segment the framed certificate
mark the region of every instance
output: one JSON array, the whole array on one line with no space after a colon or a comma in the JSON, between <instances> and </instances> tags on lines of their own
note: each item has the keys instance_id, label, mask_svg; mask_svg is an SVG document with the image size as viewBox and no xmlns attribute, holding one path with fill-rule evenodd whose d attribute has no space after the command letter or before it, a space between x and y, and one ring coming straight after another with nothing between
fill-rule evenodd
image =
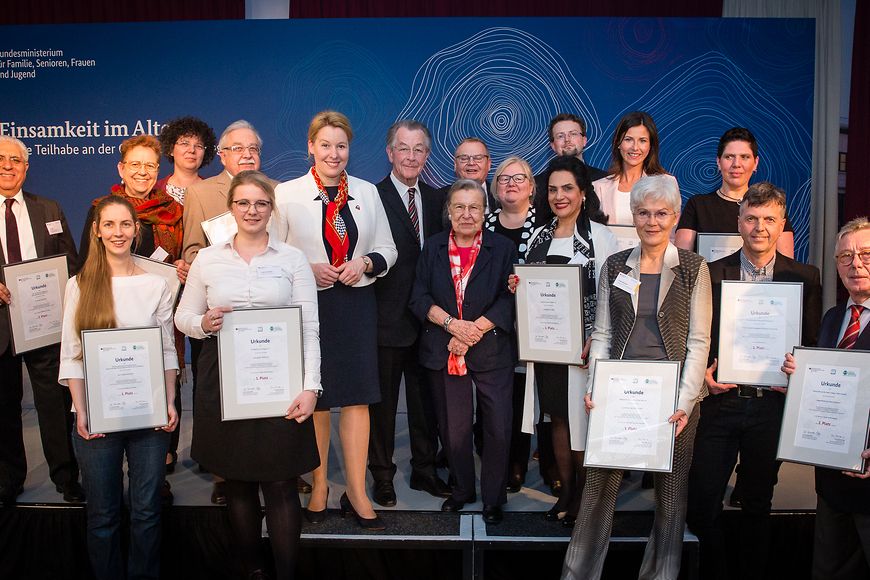
<instances>
[{"instance_id":1,"label":"framed certificate","mask_svg":"<svg viewBox=\"0 0 870 580\"><path fill-rule=\"evenodd\" d=\"M302 333L302 306L281 307L234 310L225 314L222 327L218 334L222 421L286 416L290 403L302 392L304 375Z\"/></svg>"},{"instance_id":2,"label":"framed certificate","mask_svg":"<svg viewBox=\"0 0 870 580\"><path fill-rule=\"evenodd\" d=\"M803 284L799 282L746 282L725 280L721 286L719 350L717 382L769 387L788 385L787 377L780 369L785 353L800 345L802 333L802 306Z\"/></svg>"},{"instance_id":3,"label":"framed certificate","mask_svg":"<svg viewBox=\"0 0 870 580\"><path fill-rule=\"evenodd\" d=\"M167 281L172 297L172 304L176 305L181 287L181 283L177 274L177 268L174 264L147 258L142 256L134 255L133 258L135 264L147 272L163 277Z\"/></svg>"},{"instance_id":4,"label":"framed certificate","mask_svg":"<svg viewBox=\"0 0 870 580\"><path fill-rule=\"evenodd\" d=\"M859 473L866 469L866 460L861 457L862 451L868 447L868 430L870 426L870 351L810 348L796 347L793 353L797 369L789 381L777 454L779 460L806 464Z\"/></svg>"},{"instance_id":5,"label":"framed certificate","mask_svg":"<svg viewBox=\"0 0 870 580\"><path fill-rule=\"evenodd\" d=\"M580 364L584 341L583 301L581 281L582 267L575 264L554 265L524 264L515 266L514 270L520 279L516 292L519 357L522 361L568 364Z\"/></svg>"},{"instance_id":6,"label":"framed certificate","mask_svg":"<svg viewBox=\"0 0 870 580\"><path fill-rule=\"evenodd\" d=\"M237 233L238 227L236 222L231 213L228 211L224 213L207 220L201 221L201 225L210 246L225 242Z\"/></svg>"},{"instance_id":7,"label":"framed certificate","mask_svg":"<svg viewBox=\"0 0 870 580\"><path fill-rule=\"evenodd\" d=\"M697 248L697 253L703 257L708 262L712 262L732 254L742 248L743 244L743 240L740 234L736 233L698 233L696 238Z\"/></svg>"},{"instance_id":8,"label":"framed certificate","mask_svg":"<svg viewBox=\"0 0 870 580\"><path fill-rule=\"evenodd\" d=\"M632 225L608 225L607 228L616 236L617 242L617 250L620 251L638 246L640 243L636 228Z\"/></svg>"},{"instance_id":9,"label":"framed certificate","mask_svg":"<svg viewBox=\"0 0 870 580\"><path fill-rule=\"evenodd\" d=\"M13 353L18 354L60 342L62 330L63 300L68 277L67 255L57 255L2 266L3 279L13 299L11 304L7 306L11 334Z\"/></svg>"},{"instance_id":10,"label":"framed certificate","mask_svg":"<svg viewBox=\"0 0 870 580\"><path fill-rule=\"evenodd\" d=\"M89 431L93 433L106 433L164 426L168 423L167 399L164 373L162 337L160 327L122 328L81 331L81 338L85 377L85 386Z\"/></svg>"},{"instance_id":11,"label":"framed certificate","mask_svg":"<svg viewBox=\"0 0 870 580\"><path fill-rule=\"evenodd\" d=\"M676 425L666 421L676 412L681 366L679 361L640 361L607 359L595 361L591 398L595 407L589 414L586 451L584 465L592 467L667 472L672 472L675 433Z\"/></svg>"}]
</instances>

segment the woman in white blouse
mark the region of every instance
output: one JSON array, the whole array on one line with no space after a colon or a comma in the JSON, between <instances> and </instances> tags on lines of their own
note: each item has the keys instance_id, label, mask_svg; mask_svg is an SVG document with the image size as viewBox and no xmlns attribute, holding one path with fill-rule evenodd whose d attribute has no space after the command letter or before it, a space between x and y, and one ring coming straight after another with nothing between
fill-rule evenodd
<instances>
[{"instance_id":1,"label":"woman in white blouse","mask_svg":"<svg viewBox=\"0 0 870 580\"><path fill-rule=\"evenodd\" d=\"M164 463L171 432L176 428L175 385L178 366L172 326L172 296L165 279L136 267L130 246L141 228L131 203L118 196L107 196L95 205L93 224L88 238L89 254L79 274L68 281L65 293L59 382L70 388L76 415L76 428L73 441L88 499L87 506L88 551L95 577L99 579L136 578L159 578L161 490L165 474ZM158 429L143 429L105 434L90 432L85 391L84 370L80 332L85 329L160 326L162 333L168 424ZM121 473L125 454L128 465L130 510L130 551L125 575L121 551L120 526L124 487Z\"/></svg>"},{"instance_id":2,"label":"woman in white blouse","mask_svg":"<svg viewBox=\"0 0 870 580\"><path fill-rule=\"evenodd\" d=\"M659 157L659 135L654 121L648 113L641 111L634 111L623 116L616 127L611 146L611 165L607 176L593 182L593 187L601 203L601 209L608 217L608 225L634 225L629 201L630 192L635 183L644 176L663 174L676 181L662 166Z\"/></svg>"},{"instance_id":3,"label":"woman in white blouse","mask_svg":"<svg viewBox=\"0 0 870 580\"><path fill-rule=\"evenodd\" d=\"M224 314L234 309L298 305L302 306L304 373L303 390L289 406L285 417L221 422L217 340L205 340L199 360L201 386L197 389L194 410L194 428L191 455L199 464L226 478L225 487L230 522L236 537L238 551L248 577L260 577L265 569L261 543L260 489L265 499L266 517L277 578L291 578L294 572L301 530L301 508L296 486L296 477L317 467L319 462L311 416L320 393L320 354L316 288L313 274L303 253L268 235L268 225L274 207L274 191L267 177L258 171L242 171L232 180L228 194L228 206L238 226L238 233L228 241L201 250L191 268L186 287L175 317L178 328L187 335L199 339L211 338L222 329Z\"/></svg>"}]
</instances>

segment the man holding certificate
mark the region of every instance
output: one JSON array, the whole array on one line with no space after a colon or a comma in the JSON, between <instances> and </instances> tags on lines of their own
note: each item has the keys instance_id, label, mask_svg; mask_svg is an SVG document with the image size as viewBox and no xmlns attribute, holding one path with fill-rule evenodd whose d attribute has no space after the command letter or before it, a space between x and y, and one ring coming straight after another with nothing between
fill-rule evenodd
<instances>
[{"instance_id":1,"label":"man holding certificate","mask_svg":"<svg viewBox=\"0 0 870 580\"><path fill-rule=\"evenodd\" d=\"M0 390L0 505L13 503L20 493L27 474L27 469L22 431L21 404L23 393L22 359L27 366L38 416L43 452L49 467L49 475L66 502L84 501L84 493L78 481L79 469L72 447L70 436L72 428L71 400L68 391L57 384L60 345L55 344L28 351L16 356L13 349L12 328L6 311L14 300L24 309L22 315L26 321L28 317L27 298L12 280L3 280L0 284L0 374L3 378L3 386ZM27 148L20 140L0 135L0 198L5 203L0 210L0 265L9 264L56 255L66 255L69 270L78 262L75 245L62 209L56 202L21 190L29 168ZM46 307L46 302L31 301L31 316L37 307ZM60 309L60 300L55 300L54 309Z\"/></svg>"},{"instance_id":2,"label":"man holding certificate","mask_svg":"<svg viewBox=\"0 0 870 580\"><path fill-rule=\"evenodd\" d=\"M803 319L801 345L814 346L817 340L821 308L820 274L816 267L798 263L777 251L777 244L786 224L784 191L769 183L763 182L750 186L740 204L737 226L743 240L742 250L710 264L714 306L711 347L705 381L710 394L701 404L701 415L689 483L687 523L700 540L702 578L728 578L726 560L734 560L734 554L726 552L725 536L719 522L724 494L739 453L741 461L740 482L742 497L741 531L737 558L742 578L767 577L766 568L770 526L769 516L779 465L776 454L785 397L783 392L755 386L719 383L714 377L717 370L720 333L720 313L737 316L735 304L722 304L722 280L735 280L747 282L787 282L803 284ZM744 343L750 340L748 334L762 331L738 325L733 338ZM738 350L736 346L723 344L722 349Z\"/></svg>"},{"instance_id":3,"label":"man holding certificate","mask_svg":"<svg viewBox=\"0 0 870 580\"><path fill-rule=\"evenodd\" d=\"M848 473L816 466L815 473L817 498L812 577L817 579L870 577L870 477L870 467L861 474ZM818 346L825 348L870 350L870 333L867 329L870 318L870 222L865 216L849 221L839 232L835 255L839 277L849 294L849 300L828 310L822 320ZM791 376L796 370L794 358L788 353L782 370ZM861 454L865 459L870 458L870 449Z\"/></svg>"}]
</instances>

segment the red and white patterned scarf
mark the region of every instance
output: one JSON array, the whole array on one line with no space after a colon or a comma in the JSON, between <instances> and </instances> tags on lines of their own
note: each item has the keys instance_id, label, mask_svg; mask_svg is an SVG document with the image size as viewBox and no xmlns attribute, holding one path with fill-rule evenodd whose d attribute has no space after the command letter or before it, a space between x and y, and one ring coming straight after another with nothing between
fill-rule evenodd
<instances>
[{"instance_id":1,"label":"red and white patterned scarf","mask_svg":"<svg viewBox=\"0 0 870 580\"><path fill-rule=\"evenodd\" d=\"M448 245L448 254L456 298L458 318L463 319L462 305L464 300L464 294L470 273L473 268L480 250L482 237L482 231L478 231L474 238L468 260L464 268L462 267L460 253L455 240L454 231L450 231ZM448 374L452 375L463 376L467 375L467 369L464 356L450 353L448 360Z\"/></svg>"}]
</instances>

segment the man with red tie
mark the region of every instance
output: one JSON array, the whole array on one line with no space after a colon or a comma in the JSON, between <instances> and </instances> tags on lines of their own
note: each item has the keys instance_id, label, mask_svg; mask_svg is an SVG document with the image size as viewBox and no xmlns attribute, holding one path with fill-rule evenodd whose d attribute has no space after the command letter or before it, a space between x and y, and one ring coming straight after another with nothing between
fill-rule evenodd
<instances>
[{"instance_id":1,"label":"man with red tie","mask_svg":"<svg viewBox=\"0 0 870 580\"><path fill-rule=\"evenodd\" d=\"M817 498L812 577L817 580L870 578L870 467L863 473L858 475L816 466L815 473ZM822 320L818 346L830 348L870 350L870 332L866 329L870 321L870 222L865 216L852 220L843 226L838 234L835 257L839 276L849 295L847 302L836 306L827 311ZM784 373L792 374L795 370L794 359L789 353L783 366ZM863 453L864 458L870 458L870 449Z\"/></svg>"},{"instance_id":2,"label":"man with red tie","mask_svg":"<svg viewBox=\"0 0 870 580\"><path fill-rule=\"evenodd\" d=\"M4 280L0 285L0 399L0 505L10 505L21 492L27 473L26 459L22 433L21 402L23 395L22 359L27 366L37 412L43 449L49 468L49 475L66 502L84 501L84 492L78 481L79 470L71 445L72 418L70 391L58 383L59 343L14 355L8 315L3 311L16 297ZM29 168L27 147L19 140L8 136L0 136L0 230L0 264L8 264L56 255L66 255L70 274L78 260L75 245L63 212L56 202L21 190Z\"/></svg>"}]
</instances>

